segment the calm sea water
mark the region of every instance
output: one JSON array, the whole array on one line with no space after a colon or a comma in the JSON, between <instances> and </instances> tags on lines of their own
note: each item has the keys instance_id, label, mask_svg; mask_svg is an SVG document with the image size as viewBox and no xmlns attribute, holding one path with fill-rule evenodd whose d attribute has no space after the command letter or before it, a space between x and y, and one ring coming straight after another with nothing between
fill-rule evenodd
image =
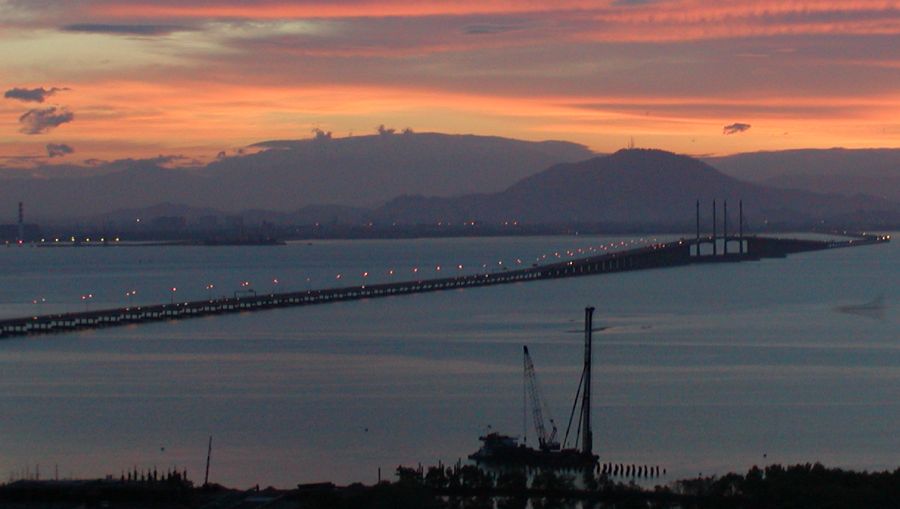
<instances>
[{"instance_id":1,"label":"calm sea water","mask_svg":"<svg viewBox=\"0 0 900 509\"><path fill-rule=\"evenodd\" d=\"M764 463L822 461L832 465L870 469L900 467L900 319L897 314L900 246L894 244L810 253L762 262L688 267L538 282L7 340L0 342L0 475L16 477L39 468L42 476L97 476L134 468L185 468L201 482L208 436L214 437L210 480L234 486L294 484L321 480L373 482L380 466L387 478L398 464L453 462L474 451L486 428L522 434L522 344L529 345L551 413L565 424L580 375L583 307L596 306L595 323L606 328L595 336L594 408L595 444L603 462L660 464L673 476L720 473ZM0 248L0 317L125 305L125 291L137 290L133 304L231 295L247 280L258 293L413 277L414 266L425 276L529 264L546 255L626 240L583 236L573 237L312 242L270 247ZM836 306L865 303L883 294L886 307L881 317L842 313Z\"/></svg>"}]
</instances>

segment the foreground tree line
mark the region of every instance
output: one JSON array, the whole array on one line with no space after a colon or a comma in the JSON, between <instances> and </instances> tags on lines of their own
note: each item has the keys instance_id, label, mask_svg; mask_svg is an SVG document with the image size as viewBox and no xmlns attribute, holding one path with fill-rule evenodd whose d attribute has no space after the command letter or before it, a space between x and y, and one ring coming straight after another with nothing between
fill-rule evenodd
<instances>
[{"instance_id":1,"label":"foreground tree line","mask_svg":"<svg viewBox=\"0 0 900 509\"><path fill-rule=\"evenodd\" d=\"M891 472L859 472L827 467L817 463L789 466L773 465L763 468L753 467L746 474L730 473L721 477L715 476L674 481L665 486L643 487L633 483L614 482L604 475L598 476L591 472L518 471L490 472L471 465L464 466L419 468L397 467L395 482L383 482L371 487L354 485L325 492L309 493L299 497L300 506L313 509L330 508L524 509L575 508L697 508L900 508L900 468Z\"/></svg>"},{"instance_id":2,"label":"foreground tree line","mask_svg":"<svg viewBox=\"0 0 900 509\"><path fill-rule=\"evenodd\" d=\"M787 509L900 508L900 469L890 472L857 472L825 467L819 464L755 467L744 474L731 473L720 477L701 477L670 482L664 486L641 486L632 481L625 483L614 481L602 473L540 470L495 472L458 464L451 467L411 468L397 467L395 482L384 481L371 486L358 484L342 487L327 482L300 485L293 489L255 488L243 490L214 485L196 486L181 473L164 476L142 474L91 480L20 480L0 485L0 508L33 509L77 507L119 509L197 509L265 507L271 509L606 509L699 509L714 508L737 509Z\"/></svg>"}]
</instances>

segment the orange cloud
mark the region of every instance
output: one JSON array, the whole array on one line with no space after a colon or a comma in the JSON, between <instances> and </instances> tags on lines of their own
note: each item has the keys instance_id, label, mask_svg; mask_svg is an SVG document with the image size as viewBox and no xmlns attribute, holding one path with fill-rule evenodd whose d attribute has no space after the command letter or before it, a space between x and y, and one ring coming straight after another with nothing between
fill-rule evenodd
<instances>
[{"instance_id":1,"label":"orange cloud","mask_svg":"<svg viewBox=\"0 0 900 509\"><path fill-rule=\"evenodd\" d=\"M791 146L897 146L896 125L893 112L900 108L900 96L857 98L836 97L818 98L767 97L743 98L716 97L705 101L689 97L568 96L523 97L457 93L417 87L337 86L263 86L252 84L209 87L199 82L173 82L162 85L131 81L97 83L92 89L77 88L68 105L78 114L78 126L57 141L76 147L79 155L109 159L175 153L210 160L220 150L234 148L268 139L309 137L313 128L320 127L339 136L370 133L381 123L400 128L409 126L417 130L497 135L536 140L552 138L582 142L601 152L620 147L630 135L670 150L719 153ZM737 139L720 136L721 128L735 114L755 127ZM16 126L0 124L0 137ZM781 111L793 109L805 114L792 116ZM36 152L39 146L31 144L27 150ZM7 145L5 151L14 151L15 145Z\"/></svg>"},{"instance_id":2,"label":"orange cloud","mask_svg":"<svg viewBox=\"0 0 900 509\"><path fill-rule=\"evenodd\" d=\"M335 2L318 0L308 1L278 1L274 0L252 1L221 0L192 4L188 2L108 1L93 2L92 12L109 16L146 17L182 17L268 19L457 15L478 14L512 14L569 11L603 11L609 19L632 20L639 19L664 21L721 21L738 17L872 11L897 11L897 2L881 0L822 0L788 1L766 0L739 2L709 2L705 0L686 0L663 2L638 2L632 3L609 0L559 0L552 2L537 0L350 0Z\"/></svg>"},{"instance_id":3,"label":"orange cloud","mask_svg":"<svg viewBox=\"0 0 900 509\"><path fill-rule=\"evenodd\" d=\"M441 16L515 16L541 13L541 17L561 22L576 21L573 37L607 41L655 41L747 37L796 34L896 34L900 28L900 5L893 1L873 0L839 1L783 1L711 2L703 0L633 3L612 1L562 0L556 2L495 0L418 1L390 1L304 2L264 1L256 2L214 1L201 4L141 2L98 2L91 9L95 16L125 19L236 19L259 20L412 17Z\"/></svg>"},{"instance_id":4,"label":"orange cloud","mask_svg":"<svg viewBox=\"0 0 900 509\"><path fill-rule=\"evenodd\" d=\"M65 3L50 12L20 3L32 16L16 20L17 37L0 38L0 66L11 81L6 87L72 86L72 91L52 99L75 114L78 121L50 133L78 150L72 157L119 157L173 153L209 158L220 150L268 139L307 137L315 126L341 134L371 132L377 124L447 132L488 134L531 139L572 139L603 151L616 148L631 134L678 151L721 152L804 146L900 146L896 84L900 58L894 39L900 32L900 2L861 0L711 2L702 0L626 1L355 0L345 1L85 1L83 12ZM26 110L18 102L0 100L0 156L44 153L43 146L22 138L17 120ZM754 126L740 136L722 137L721 127L738 120ZM187 27L181 32L158 27Z\"/></svg>"},{"instance_id":5,"label":"orange cloud","mask_svg":"<svg viewBox=\"0 0 900 509\"><path fill-rule=\"evenodd\" d=\"M178 3L161 4L149 2L101 3L91 9L96 15L132 18L157 18L164 17L187 18L288 19L352 18L363 17L420 16L478 14L512 14L595 8L599 3L587 0L563 0L552 3L533 0L496 0L492 1L460 0L429 1L389 0L385 1L349 1L337 2L321 1L299 2L271 1L252 2L222 1L206 2L201 5Z\"/></svg>"}]
</instances>

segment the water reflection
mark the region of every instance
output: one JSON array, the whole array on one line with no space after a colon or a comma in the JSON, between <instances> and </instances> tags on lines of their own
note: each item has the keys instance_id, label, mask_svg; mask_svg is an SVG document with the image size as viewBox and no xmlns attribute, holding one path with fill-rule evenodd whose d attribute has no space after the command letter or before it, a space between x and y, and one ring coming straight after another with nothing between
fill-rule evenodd
<instances>
[{"instance_id":1,"label":"water reflection","mask_svg":"<svg viewBox=\"0 0 900 509\"><path fill-rule=\"evenodd\" d=\"M581 354L578 327L584 305L596 305L594 400L595 450L604 462L667 466L671 477L740 470L763 460L785 463L815 461L868 469L895 467L900 415L900 320L895 312L896 289L886 285L900 278L900 245L890 244L747 263L628 273L337 304L3 341L0 357L0 474L32 465L59 465L64 475L99 476L133 468L176 467L194 473L203 470L209 434L216 436L211 480L235 486L292 486L305 481L374 482L379 467L389 470L399 464L453 462L478 447L477 438L486 425L515 434L521 429L521 345L527 343L541 359L541 383L555 415L566 415L577 383ZM77 298L87 289L96 296L91 308L124 302L126 289L139 289L133 300L166 301L171 286L205 299L208 283L224 292L244 281L279 281L279 288L305 287L307 277L329 279L338 271L357 274L402 266L481 266L483 260L523 258L598 242L604 239L534 238L301 244L277 248L177 248L61 250L1 250L0 313L17 315L24 309L83 306ZM877 320L834 311L835 303L866 303L883 290L884 317Z\"/></svg>"}]
</instances>

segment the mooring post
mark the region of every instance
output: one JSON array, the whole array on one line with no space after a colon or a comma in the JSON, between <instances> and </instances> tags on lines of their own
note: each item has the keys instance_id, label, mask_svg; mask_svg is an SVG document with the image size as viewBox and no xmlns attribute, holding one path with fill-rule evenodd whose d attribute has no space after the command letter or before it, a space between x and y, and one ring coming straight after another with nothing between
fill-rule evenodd
<instances>
[{"instance_id":1,"label":"mooring post","mask_svg":"<svg viewBox=\"0 0 900 509\"><path fill-rule=\"evenodd\" d=\"M716 243L717 241L716 236L717 238L716 232L717 234L716 225L716 200L713 200L712 203L712 242L713 256L717 255L717 247Z\"/></svg>"}]
</instances>

